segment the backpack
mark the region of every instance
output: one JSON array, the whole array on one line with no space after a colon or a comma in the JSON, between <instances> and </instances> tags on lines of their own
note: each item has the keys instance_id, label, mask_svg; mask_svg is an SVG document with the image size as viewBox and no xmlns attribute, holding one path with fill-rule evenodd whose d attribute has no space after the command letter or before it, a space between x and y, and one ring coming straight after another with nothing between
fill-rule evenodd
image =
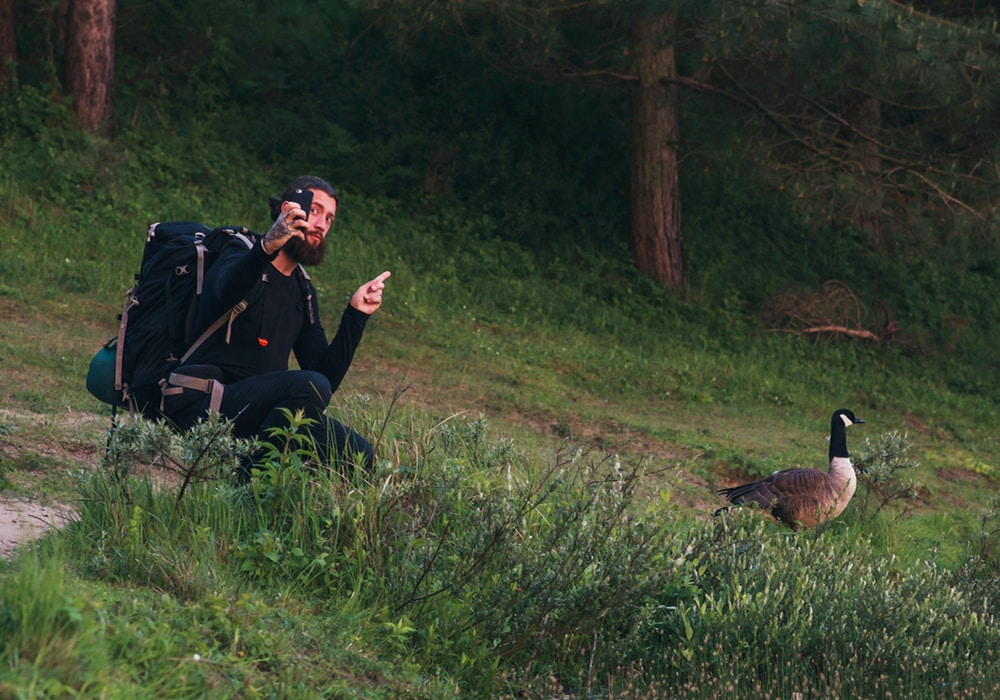
<instances>
[{"instance_id":1,"label":"backpack","mask_svg":"<svg viewBox=\"0 0 1000 700\"><path fill-rule=\"evenodd\" d=\"M133 414L137 408L130 390L135 387L157 384L171 368L181 363L218 328L246 308L246 302L240 302L195 338L194 326L206 272L226 244L235 239L250 248L259 236L242 227L225 227L213 229L195 222L153 223L148 230L140 268L134 285L126 292L117 335L109 340L95 355L90 364L86 385L91 394L114 408L128 405Z\"/></svg>"}]
</instances>

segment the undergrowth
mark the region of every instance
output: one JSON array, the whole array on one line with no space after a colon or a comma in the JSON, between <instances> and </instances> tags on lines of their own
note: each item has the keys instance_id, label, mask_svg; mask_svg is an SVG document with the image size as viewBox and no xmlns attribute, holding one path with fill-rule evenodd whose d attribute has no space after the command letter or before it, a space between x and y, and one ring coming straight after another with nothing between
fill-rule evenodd
<instances>
[{"instance_id":1,"label":"undergrowth","mask_svg":"<svg viewBox=\"0 0 1000 700\"><path fill-rule=\"evenodd\" d=\"M994 654L997 632L992 605L970 581L923 561L905 569L872 545L863 532L840 538L767 533L767 524L743 510L702 531L693 546L700 556L691 580L694 593L674 607L659 607L652 615L640 648L647 651L642 663L649 676L676 697L791 697L797 695L826 697L989 697L1000 688Z\"/></svg>"},{"instance_id":2,"label":"undergrowth","mask_svg":"<svg viewBox=\"0 0 1000 700\"><path fill-rule=\"evenodd\" d=\"M861 518L846 526L794 533L777 529L752 512L737 510L700 525L680 516L666 492L637 496L645 470L611 450L593 451L568 444L545 457L525 453L481 419L428 420L387 414L387 407L364 401L349 406L355 423L383 425L381 459L370 475L324 467L295 416L248 486L236 486L230 475L248 446L229 437L225 422L215 417L182 436L141 419L118 422L102 469L78 473L79 521L19 562L18 574L5 577L1 684L17 694L37 687L30 678L47 677L66 693L84 694L99 685L110 698L138 685L170 687L176 696L253 696L268 683L273 697L296 697L343 693L345 687L328 666L361 668L408 697L552 697L554 693L592 697L788 697L798 693L828 697L987 697L1000 688L993 651L1000 641L992 611L993 546L954 573L925 561L905 565L874 544ZM889 434L872 451L892 478L906 462L905 440ZM65 581L67 565L91 582L75 592ZM996 539L993 511L984 514L983 542ZM114 590L137 592L105 607ZM384 696L372 687L353 691L351 696ZM434 682L414 686L417 675Z\"/></svg>"},{"instance_id":3,"label":"undergrowth","mask_svg":"<svg viewBox=\"0 0 1000 700\"><path fill-rule=\"evenodd\" d=\"M997 375L992 369L996 310L990 244L962 259L883 257L824 227L804 231L779 198L762 201L746 175L733 178L726 214L708 198L688 197L685 230L691 284L673 292L634 273L615 218L566 226L509 200L437 203L409 208L384 193L346 186L333 237L338 251L313 277L330 319L355 285L386 268L394 272L362 361L427 374L426 389L555 427L565 442L540 448L496 434L487 420L464 418L450 400L443 415L399 413L366 398L346 403L352 425L377 438L380 461L370 475L330 469L301 436L297 419L248 487L236 488L230 474L248 449L213 420L182 436L143 421L118 423L101 468L74 472L78 521L3 567L0 588L0 697L740 697L992 697L998 689L995 652L1000 505L986 493L931 514L929 529L949 546L948 566L930 561L932 550L906 546L903 526L932 494L894 421L913 418L933 460L994 480ZM287 163L256 163L238 143L215 140L209 127L156 128L156 138L125 131L112 143L73 132L68 109L33 89L1 100L6 170L0 175L1 383L11 412L0 425L0 484L31 470L59 471L71 458L31 446L50 412L96 411L81 385L87 359L114 327L122 293L136 270L147 225L161 219L266 227L266 200L287 177ZM631 430L665 451L687 453L699 479L698 457L762 474L816 448L776 444L775 435L814 426L840 404L855 406L881 435L855 450L863 484L849 511L828 527L792 536L740 512L708 523L679 508L663 470L651 480L642 454L615 451L614 438ZM834 275L870 305L889 306L906 342L888 345L779 332L757 311L778 294L803 299ZM941 530L963 518L976 522L972 545ZM601 426L578 440L575 420ZM519 206L504 222L488 213Z\"/></svg>"}]
</instances>

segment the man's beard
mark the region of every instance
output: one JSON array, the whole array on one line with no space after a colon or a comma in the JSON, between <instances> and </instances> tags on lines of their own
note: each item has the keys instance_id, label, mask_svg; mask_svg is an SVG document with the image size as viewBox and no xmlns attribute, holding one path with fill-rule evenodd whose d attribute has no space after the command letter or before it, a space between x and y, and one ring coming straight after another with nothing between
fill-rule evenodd
<instances>
[{"instance_id":1,"label":"man's beard","mask_svg":"<svg viewBox=\"0 0 1000 700\"><path fill-rule=\"evenodd\" d=\"M318 265L324 261L326 250L326 239L322 238L319 244L314 245L305 239L293 238L285 244L284 249L296 262L306 267Z\"/></svg>"}]
</instances>

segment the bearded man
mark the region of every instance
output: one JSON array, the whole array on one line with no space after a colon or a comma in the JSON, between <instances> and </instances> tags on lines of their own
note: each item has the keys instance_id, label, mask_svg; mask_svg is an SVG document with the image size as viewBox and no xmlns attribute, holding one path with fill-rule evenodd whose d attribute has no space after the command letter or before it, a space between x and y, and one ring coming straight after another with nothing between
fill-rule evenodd
<instances>
[{"instance_id":1,"label":"bearded man","mask_svg":"<svg viewBox=\"0 0 1000 700\"><path fill-rule=\"evenodd\" d=\"M270 429L288 427L287 412L301 412L314 422L308 427L319 453L330 466L337 464L371 469L375 453L366 439L326 414L327 406L350 366L369 317L381 306L388 270L360 286L351 296L333 340L329 342L321 323L316 291L303 267L320 264L325 256L327 236L338 212L339 196L334 187L316 176L302 176L290 184L280 198L271 198L272 228L248 248L245 241L234 240L225 246L207 273L196 326L204 330L229 309L243 307L204 342L189 359L161 382L163 415L181 430L214 409L232 421L235 437L270 439ZM295 201L303 191L313 194L308 213ZM243 464L238 477L242 482L250 478L254 463ZM299 369L289 370L289 356L294 352Z\"/></svg>"}]
</instances>

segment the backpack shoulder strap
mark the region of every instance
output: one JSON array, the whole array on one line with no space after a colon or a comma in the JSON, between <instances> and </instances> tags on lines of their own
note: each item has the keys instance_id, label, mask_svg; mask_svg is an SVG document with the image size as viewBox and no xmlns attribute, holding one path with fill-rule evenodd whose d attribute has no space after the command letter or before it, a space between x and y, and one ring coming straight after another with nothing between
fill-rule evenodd
<instances>
[{"instance_id":1,"label":"backpack shoulder strap","mask_svg":"<svg viewBox=\"0 0 1000 700\"><path fill-rule=\"evenodd\" d=\"M244 299L223 314L207 328L201 334L188 348L180 359L179 364L183 365L195 351L199 347L218 329L228 322L230 326L237 315L243 312L248 307L248 302ZM225 232L228 236L228 240L237 240L248 249L252 248L258 236L244 227L226 226L215 230ZM198 291L200 295L203 279L203 271L199 270ZM227 333L227 343L229 338Z\"/></svg>"},{"instance_id":2,"label":"backpack shoulder strap","mask_svg":"<svg viewBox=\"0 0 1000 700\"><path fill-rule=\"evenodd\" d=\"M257 235L244 228L240 228L233 235L234 238L241 241L248 249L252 248L255 242Z\"/></svg>"},{"instance_id":3,"label":"backpack shoulder strap","mask_svg":"<svg viewBox=\"0 0 1000 700\"><path fill-rule=\"evenodd\" d=\"M247 308L248 302L245 299L223 314L206 329L190 346L180 359L178 364L183 365L195 351L199 347L217 330L227 323L231 323L236 316Z\"/></svg>"},{"instance_id":4,"label":"backpack shoulder strap","mask_svg":"<svg viewBox=\"0 0 1000 700\"><path fill-rule=\"evenodd\" d=\"M302 264L297 264L297 275L303 290L303 294L307 312L309 324L314 326L318 321L319 317L318 306L315 289L311 281L311 278Z\"/></svg>"}]
</instances>

